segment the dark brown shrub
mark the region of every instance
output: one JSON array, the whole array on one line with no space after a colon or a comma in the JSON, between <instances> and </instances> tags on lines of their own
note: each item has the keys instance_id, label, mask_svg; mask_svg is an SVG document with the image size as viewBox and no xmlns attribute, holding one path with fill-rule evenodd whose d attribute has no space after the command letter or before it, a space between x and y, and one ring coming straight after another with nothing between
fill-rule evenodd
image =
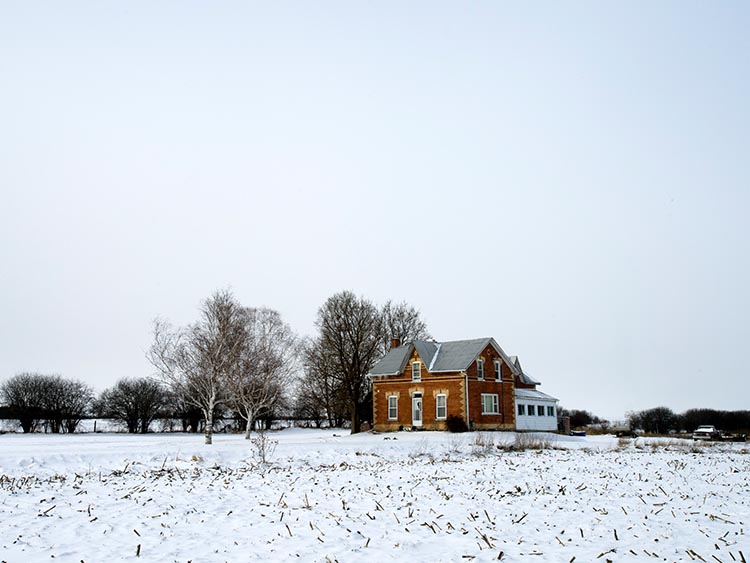
<instances>
[{"instance_id":1,"label":"dark brown shrub","mask_svg":"<svg viewBox=\"0 0 750 563\"><path fill-rule=\"evenodd\" d=\"M460 433L468 431L466 423L462 417L454 415L449 415L446 420L446 426L449 432L456 433Z\"/></svg>"}]
</instances>

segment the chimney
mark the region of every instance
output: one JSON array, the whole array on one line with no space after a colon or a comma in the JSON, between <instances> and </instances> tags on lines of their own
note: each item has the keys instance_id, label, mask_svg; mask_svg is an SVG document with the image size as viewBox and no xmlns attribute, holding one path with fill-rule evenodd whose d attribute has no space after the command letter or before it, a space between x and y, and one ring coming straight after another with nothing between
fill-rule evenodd
<instances>
[{"instance_id":1,"label":"chimney","mask_svg":"<svg viewBox=\"0 0 750 563\"><path fill-rule=\"evenodd\" d=\"M397 348L400 346L400 342L401 343L399 338L392 338L391 341L391 349Z\"/></svg>"}]
</instances>

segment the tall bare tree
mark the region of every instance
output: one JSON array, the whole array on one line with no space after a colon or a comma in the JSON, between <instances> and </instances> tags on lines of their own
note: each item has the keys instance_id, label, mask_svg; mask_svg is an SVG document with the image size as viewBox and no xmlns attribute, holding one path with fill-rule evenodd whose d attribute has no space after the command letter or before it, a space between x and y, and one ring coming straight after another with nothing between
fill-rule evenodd
<instances>
[{"instance_id":1,"label":"tall bare tree","mask_svg":"<svg viewBox=\"0 0 750 563\"><path fill-rule=\"evenodd\" d=\"M412 306L405 302L395 304L390 300L385 303L381 310L382 320L382 334L381 338L382 346L381 351L383 355L390 350L392 339L397 339L403 343L416 340L424 340L431 337L427 329L426 323L422 319L418 310Z\"/></svg>"},{"instance_id":2,"label":"tall bare tree","mask_svg":"<svg viewBox=\"0 0 750 563\"><path fill-rule=\"evenodd\" d=\"M205 444L212 444L213 414L217 406L227 403L230 399L227 387L228 378L240 368L246 336L246 325L244 311L229 290L219 290L202 303L200 321L181 329L173 329L166 321L157 320L154 325L154 341L147 355L148 359L157 370L161 379L169 385L175 393L179 393L195 406L201 409L205 419Z\"/></svg>"},{"instance_id":3,"label":"tall bare tree","mask_svg":"<svg viewBox=\"0 0 750 563\"><path fill-rule=\"evenodd\" d=\"M296 336L277 311L265 308L244 308L245 340L238 368L229 374L228 385L232 404L245 422L245 438L250 439L251 430L256 419L261 413L270 411L280 400L285 390L289 385L297 368L298 344Z\"/></svg>"},{"instance_id":4,"label":"tall bare tree","mask_svg":"<svg viewBox=\"0 0 750 563\"><path fill-rule=\"evenodd\" d=\"M329 353L342 387L351 405L352 424L351 433L358 433L360 429L362 407L370 387L367 376L368 371L380 354L381 348L383 324L382 316L379 310L372 302L349 291L344 291L331 296L319 309L316 325L320 333L320 345Z\"/></svg>"}]
</instances>

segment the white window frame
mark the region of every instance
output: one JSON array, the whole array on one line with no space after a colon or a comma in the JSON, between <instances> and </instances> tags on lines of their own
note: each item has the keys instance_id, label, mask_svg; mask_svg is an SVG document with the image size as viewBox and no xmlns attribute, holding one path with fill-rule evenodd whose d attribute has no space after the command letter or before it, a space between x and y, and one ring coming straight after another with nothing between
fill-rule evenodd
<instances>
[{"instance_id":1,"label":"white window frame","mask_svg":"<svg viewBox=\"0 0 750 563\"><path fill-rule=\"evenodd\" d=\"M398 420L398 396L394 395L390 395L387 399L388 403L388 420ZM395 416L391 416L391 411L392 407L395 411ZM393 401L393 406L392 404Z\"/></svg>"},{"instance_id":2,"label":"white window frame","mask_svg":"<svg viewBox=\"0 0 750 563\"><path fill-rule=\"evenodd\" d=\"M442 393L436 395L436 420L445 420L447 417L447 395ZM443 403L442 407L443 413L441 416L440 411L441 409L440 402L442 398Z\"/></svg>"},{"instance_id":3,"label":"white window frame","mask_svg":"<svg viewBox=\"0 0 750 563\"><path fill-rule=\"evenodd\" d=\"M484 381L484 360L482 359L477 359L477 370L478 380L480 381Z\"/></svg>"},{"instance_id":4,"label":"white window frame","mask_svg":"<svg viewBox=\"0 0 750 563\"><path fill-rule=\"evenodd\" d=\"M555 407L553 406L547 406L547 416L554 417L555 415Z\"/></svg>"},{"instance_id":5,"label":"white window frame","mask_svg":"<svg viewBox=\"0 0 750 563\"><path fill-rule=\"evenodd\" d=\"M517 406L518 416L526 416L526 405L520 402Z\"/></svg>"},{"instance_id":6,"label":"white window frame","mask_svg":"<svg viewBox=\"0 0 750 563\"><path fill-rule=\"evenodd\" d=\"M417 361L413 362L412 363L412 381L415 382L421 382L421 362Z\"/></svg>"},{"instance_id":7,"label":"white window frame","mask_svg":"<svg viewBox=\"0 0 750 563\"><path fill-rule=\"evenodd\" d=\"M502 380L502 378L501 364L500 360L495 360L494 362L496 377L497 382Z\"/></svg>"},{"instance_id":8,"label":"white window frame","mask_svg":"<svg viewBox=\"0 0 750 563\"><path fill-rule=\"evenodd\" d=\"M537 405L537 416L545 416L545 406L543 405Z\"/></svg>"},{"instance_id":9,"label":"white window frame","mask_svg":"<svg viewBox=\"0 0 750 563\"><path fill-rule=\"evenodd\" d=\"M533 404L528 404L527 406L527 410L528 416L535 416L536 414L536 406Z\"/></svg>"},{"instance_id":10,"label":"white window frame","mask_svg":"<svg viewBox=\"0 0 750 563\"><path fill-rule=\"evenodd\" d=\"M499 398L498 394L484 393L481 396L482 415L499 415ZM491 399L492 404L491 406L493 410L490 411L486 410L486 397Z\"/></svg>"}]
</instances>

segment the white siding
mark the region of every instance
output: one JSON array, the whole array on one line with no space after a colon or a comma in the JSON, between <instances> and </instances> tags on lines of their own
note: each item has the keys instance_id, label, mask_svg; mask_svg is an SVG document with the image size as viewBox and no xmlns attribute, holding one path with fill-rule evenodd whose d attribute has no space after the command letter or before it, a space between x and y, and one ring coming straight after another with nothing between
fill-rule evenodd
<instances>
[{"instance_id":1,"label":"white siding","mask_svg":"<svg viewBox=\"0 0 750 563\"><path fill-rule=\"evenodd\" d=\"M557 431L557 416L547 416L547 406L554 406L557 414L557 400L546 400L523 398L516 398L516 430L523 430L546 431ZM526 415L518 415L518 403L526 405L525 411ZM543 406L545 415L541 416L537 416L538 406ZM530 406L533 406L534 415L530 415Z\"/></svg>"}]
</instances>

